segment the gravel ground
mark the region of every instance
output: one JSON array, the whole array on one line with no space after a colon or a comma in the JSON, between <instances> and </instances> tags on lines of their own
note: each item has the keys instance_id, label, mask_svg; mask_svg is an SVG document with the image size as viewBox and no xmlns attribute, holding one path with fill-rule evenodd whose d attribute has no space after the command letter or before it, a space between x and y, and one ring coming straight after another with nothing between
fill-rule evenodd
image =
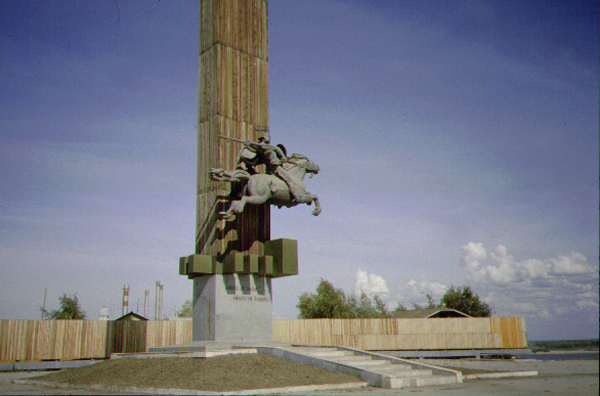
<instances>
[{"instance_id":1,"label":"gravel ground","mask_svg":"<svg viewBox=\"0 0 600 396\"><path fill-rule=\"evenodd\" d=\"M262 354L241 354L206 358L151 358L141 359L129 358L110 360L85 367L64 370L33 379L87 385L95 384L115 386L143 387L165 389L188 389L221 392L251 389L276 388L280 387L358 382L358 378L331 372L315 367L291 362Z\"/></svg>"}]
</instances>

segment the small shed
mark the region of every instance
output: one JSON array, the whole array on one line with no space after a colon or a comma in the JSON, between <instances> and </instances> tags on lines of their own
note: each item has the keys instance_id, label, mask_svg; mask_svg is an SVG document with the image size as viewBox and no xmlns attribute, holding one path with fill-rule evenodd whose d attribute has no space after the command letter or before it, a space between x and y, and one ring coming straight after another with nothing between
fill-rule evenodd
<instances>
[{"instance_id":1,"label":"small shed","mask_svg":"<svg viewBox=\"0 0 600 396\"><path fill-rule=\"evenodd\" d=\"M128 313L114 320L119 321L147 321L148 319L132 311Z\"/></svg>"},{"instance_id":2,"label":"small shed","mask_svg":"<svg viewBox=\"0 0 600 396\"><path fill-rule=\"evenodd\" d=\"M398 311L394 312L394 317L397 318L415 319L432 318L457 318L461 317L470 318L471 316L457 310L449 308L431 308L429 309L416 309L412 310Z\"/></svg>"}]
</instances>

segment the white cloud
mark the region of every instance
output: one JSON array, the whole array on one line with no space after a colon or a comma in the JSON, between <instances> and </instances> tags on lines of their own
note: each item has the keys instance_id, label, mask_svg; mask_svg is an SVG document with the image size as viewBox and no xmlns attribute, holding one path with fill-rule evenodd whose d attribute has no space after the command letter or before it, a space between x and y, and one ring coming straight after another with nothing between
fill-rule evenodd
<instances>
[{"instance_id":1,"label":"white cloud","mask_svg":"<svg viewBox=\"0 0 600 396\"><path fill-rule=\"evenodd\" d=\"M479 268L480 261L486 259L487 255L486 251L482 243L476 243L470 242L463 247L462 265L473 270L475 270Z\"/></svg>"},{"instance_id":2,"label":"white cloud","mask_svg":"<svg viewBox=\"0 0 600 396\"><path fill-rule=\"evenodd\" d=\"M439 301L449 287L438 282L418 281L411 278L404 286L400 285L398 294L396 296L396 300L407 308L411 308L411 304L424 305L428 302L426 296L429 293L435 302Z\"/></svg>"},{"instance_id":3,"label":"white cloud","mask_svg":"<svg viewBox=\"0 0 600 396\"><path fill-rule=\"evenodd\" d=\"M583 254L576 252L547 259L533 258L519 261L510 255L506 246L500 245L493 251L488 253L482 243L470 242L462 247L461 267L465 272L468 280L477 292L485 294L484 299L492 304L497 314L533 316L544 319L555 317L589 313L593 310L598 311L598 266L591 265Z\"/></svg>"},{"instance_id":4,"label":"white cloud","mask_svg":"<svg viewBox=\"0 0 600 396\"><path fill-rule=\"evenodd\" d=\"M385 280L380 276L373 274L369 274L365 271L358 269L357 273L355 277L355 291L358 296L363 292L369 296L376 294L386 298L389 293L389 289Z\"/></svg>"},{"instance_id":5,"label":"white cloud","mask_svg":"<svg viewBox=\"0 0 600 396\"><path fill-rule=\"evenodd\" d=\"M559 275L568 275L587 274L591 272L590 270L593 270L587 262L587 258L581 254L577 252L572 252L570 256L560 256L554 259L549 260L553 273Z\"/></svg>"}]
</instances>

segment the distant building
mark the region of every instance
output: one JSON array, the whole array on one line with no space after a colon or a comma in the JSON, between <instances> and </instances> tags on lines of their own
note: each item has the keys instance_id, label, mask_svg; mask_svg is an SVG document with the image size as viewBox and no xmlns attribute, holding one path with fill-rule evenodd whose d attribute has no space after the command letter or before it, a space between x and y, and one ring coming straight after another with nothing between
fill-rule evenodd
<instances>
[{"instance_id":1,"label":"distant building","mask_svg":"<svg viewBox=\"0 0 600 396\"><path fill-rule=\"evenodd\" d=\"M104 307L100 309L99 318L99 320L105 320L105 321L109 320L109 309L105 307Z\"/></svg>"},{"instance_id":2,"label":"distant building","mask_svg":"<svg viewBox=\"0 0 600 396\"><path fill-rule=\"evenodd\" d=\"M404 318L408 319L427 318L457 318L461 317L470 318L471 316L457 310L449 308L432 308L430 309L417 309L413 310L397 311L393 314L394 318Z\"/></svg>"},{"instance_id":3,"label":"distant building","mask_svg":"<svg viewBox=\"0 0 600 396\"><path fill-rule=\"evenodd\" d=\"M126 321L124 320L131 321L147 321L148 319L138 314L131 311L131 312L128 313L115 320L118 321Z\"/></svg>"}]
</instances>

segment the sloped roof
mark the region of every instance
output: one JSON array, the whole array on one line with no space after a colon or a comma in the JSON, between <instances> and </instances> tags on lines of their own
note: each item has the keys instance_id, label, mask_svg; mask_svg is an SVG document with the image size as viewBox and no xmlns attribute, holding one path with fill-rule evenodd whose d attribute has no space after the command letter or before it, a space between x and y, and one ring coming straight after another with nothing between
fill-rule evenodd
<instances>
[{"instance_id":1,"label":"sloped roof","mask_svg":"<svg viewBox=\"0 0 600 396\"><path fill-rule=\"evenodd\" d=\"M128 320L136 320L147 321L148 319L132 311L128 313L114 320L117 320L115 321Z\"/></svg>"},{"instance_id":2,"label":"sloped roof","mask_svg":"<svg viewBox=\"0 0 600 396\"><path fill-rule=\"evenodd\" d=\"M448 308L432 308L430 309L419 309L402 311L398 311L394 313L394 317L399 318L420 318L443 317L471 317L464 313L454 309Z\"/></svg>"}]
</instances>

